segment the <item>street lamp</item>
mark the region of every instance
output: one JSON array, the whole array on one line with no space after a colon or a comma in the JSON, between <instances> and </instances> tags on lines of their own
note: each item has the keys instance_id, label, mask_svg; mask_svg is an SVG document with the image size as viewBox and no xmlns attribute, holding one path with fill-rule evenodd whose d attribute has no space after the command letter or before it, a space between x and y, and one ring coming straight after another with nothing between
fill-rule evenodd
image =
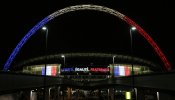
<instances>
[{"instance_id":1,"label":"street lamp","mask_svg":"<svg viewBox=\"0 0 175 100\"><path fill-rule=\"evenodd\" d=\"M61 55L62 58L64 58L64 68L65 66L65 55Z\"/></svg>"},{"instance_id":2,"label":"street lamp","mask_svg":"<svg viewBox=\"0 0 175 100\"><path fill-rule=\"evenodd\" d=\"M43 28L42 26L42 30L46 32L45 37L45 61L44 74L44 100L46 100L46 76L47 62L47 43L48 39L47 41L48 37L48 28L44 26Z\"/></svg>"},{"instance_id":3,"label":"street lamp","mask_svg":"<svg viewBox=\"0 0 175 100\"><path fill-rule=\"evenodd\" d=\"M130 43L131 55L131 65L132 69L131 67L132 72L131 70L132 74L131 72L132 78L132 88L134 93L135 93L134 84L134 74L133 61L133 44L132 31L135 31L136 29L136 27L132 26L130 29L130 41L131 45ZM135 94L135 96L136 96L136 95Z\"/></svg>"},{"instance_id":4,"label":"street lamp","mask_svg":"<svg viewBox=\"0 0 175 100\"><path fill-rule=\"evenodd\" d=\"M44 74L46 77L46 73L47 61L47 44L48 32L48 28L44 26L43 28L42 26L42 30L46 31L45 38L45 67Z\"/></svg>"},{"instance_id":5,"label":"street lamp","mask_svg":"<svg viewBox=\"0 0 175 100\"><path fill-rule=\"evenodd\" d=\"M130 29L130 41L131 45L130 43L131 53L131 57L133 58L133 44L132 31L135 31L136 29L136 27L132 26ZM133 59L130 60L132 60L132 75L134 75L133 64Z\"/></svg>"},{"instance_id":6,"label":"street lamp","mask_svg":"<svg viewBox=\"0 0 175 100\"><path fill-rule=\"evenodd\" d=\"M132 60L131 58L132 62L132 64L131 62L132 66L132 75L134 75L133 64L133 44L132 31L135 31L136 29L136 27L132 26L130 29L130 44L131 42L130 46L131 52L131 56Z\"/></svg>"}]
</instances>

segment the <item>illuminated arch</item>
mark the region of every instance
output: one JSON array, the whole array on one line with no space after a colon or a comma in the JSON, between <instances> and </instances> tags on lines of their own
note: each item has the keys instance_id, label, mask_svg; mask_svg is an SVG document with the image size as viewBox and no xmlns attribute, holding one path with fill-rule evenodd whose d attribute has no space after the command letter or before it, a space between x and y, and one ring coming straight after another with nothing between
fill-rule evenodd
<instances>
[{"instance_id":1,"label":"illuminated arch","mask_svg":"<svg viewBox=\"0 0 175 100\"><path fill-rule=\"evenodd\" d=\"M6 71L8 70L12 62L22 47L32 35L34 35L38 29L39 29L45 24L56 17L69 12L80 10L93 10L105 12L115 16L123 20L129 24L130 25L136 27L138 31L150 44L154 49L155 51L158 55L164 64L167 70L171 70L171 66L169 62L165 56L162 52L161 50L151 37L138 25L136 23L126 16L115 10L102 6L97 5L93 5L87 4L89 5L79 5L67 7L57 11L53 13L45 18L40 22L33 27L22 39L18 44L11 54L7 61L6 62L4 66L3 70Z\"/></svg>"}]
</instances>

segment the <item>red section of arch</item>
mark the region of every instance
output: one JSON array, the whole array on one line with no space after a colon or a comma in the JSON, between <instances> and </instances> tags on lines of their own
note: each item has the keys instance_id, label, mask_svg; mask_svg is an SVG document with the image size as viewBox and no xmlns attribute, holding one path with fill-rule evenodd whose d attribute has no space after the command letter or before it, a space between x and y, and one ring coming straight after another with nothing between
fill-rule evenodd
<instances>
[{"instance_id":1,"label":"red section of arch","mask_svg":"<svg viewBox=\"0 0 175 100\"><path fill-rule=\"evenodd\" d=\"M154 49L159 56L160 58L163 62L167 70L171 70L172 66L171 68L171 65L165 56L162 52L161 50L151 37L138 25L136 23L126 16L123 18L124 20L125 21L132 26L136 27L137 31L145 38Z\"/></svg>"}]
</instances>

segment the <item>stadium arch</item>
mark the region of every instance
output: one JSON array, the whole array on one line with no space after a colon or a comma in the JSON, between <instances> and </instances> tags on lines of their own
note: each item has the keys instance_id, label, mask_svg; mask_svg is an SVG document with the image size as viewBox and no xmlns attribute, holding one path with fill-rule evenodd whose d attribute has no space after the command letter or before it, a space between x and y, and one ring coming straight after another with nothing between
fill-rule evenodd
<instances>
[{"instance_id":1,"label":"stadium arch","mask_svg":"<svg viewBox=\"0 0 175 100\"><path fill-rule=\"evenodd\" d=\"M46 17L41 21L37 24L30 30L28 32L21 40L14 49L4 65L3 71L8 71L8 68L9 70L11 64L18 53L23 46L31 36L35 34L37 30L38 30L44 25L51 20L54 19L54 18L66 13L81 10L94 10L103 12L108 13L117 17L124 21L130 25L136 27L137 30L140 35L144 37L153 48L161 60L163 62L166 69L167 70L171 70L171 65L167 59L166 57L158 46L152 38L148 35L146 31L145 31L136 23L128 17L121 13L117 11L107 7L103 6L88 4L81 4L83 5L79 5L71 6L58 10L55 12L51 14Z\"/></svg>"}]
</instances>

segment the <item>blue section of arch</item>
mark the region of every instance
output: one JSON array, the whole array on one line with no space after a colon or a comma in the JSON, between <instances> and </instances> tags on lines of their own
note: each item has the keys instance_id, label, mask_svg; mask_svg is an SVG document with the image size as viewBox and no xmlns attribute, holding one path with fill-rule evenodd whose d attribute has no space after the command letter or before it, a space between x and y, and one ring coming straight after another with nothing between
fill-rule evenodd
<instances>
[{"instance_id":1,"label":"blue section of arch","mask_svg":"<svg viewBox=\"0 0 175 100\"><path fill-rule=\"evenodd\" d=\"M4 66L3 71L8 71L12 62L22 47L32 35L34 35L38 29L39 29L44 25L50 20L52 19L48 17L45 18L33 27L22 39L18 44L9 57Z\"/></svg>"}]
</instances>

